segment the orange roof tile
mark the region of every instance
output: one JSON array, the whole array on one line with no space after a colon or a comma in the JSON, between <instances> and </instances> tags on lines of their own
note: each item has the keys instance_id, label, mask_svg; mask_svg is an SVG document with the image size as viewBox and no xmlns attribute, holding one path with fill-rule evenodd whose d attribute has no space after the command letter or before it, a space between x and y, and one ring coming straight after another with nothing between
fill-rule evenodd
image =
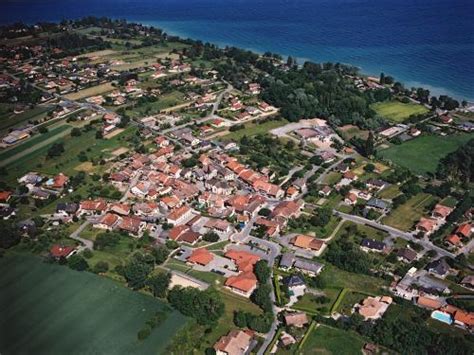
<instances>
[{"instance_id":1,"label":"orange roof tile","mask_svg":"<svg viewBox=\"0 0 474 355\"><path fill-rule=\"evenodd\" d=\"M206 249L204 248L200 248L198 249L194 249L192 253L187 259L190 262L199 264L205 266L211 262L214 258L214 255Z\"/></svg>"},{"instance_id":2,"label":"orange roof tile","mask_svg":"<svg viewBox=\"0 0 474 355\"><path fill-rule=\"evenodd\" d=\"M255 288L257 284L257 280L256 277L253 272L249 271L250 272L243 272L236 276L232 276L228 278L225 282L225 285L242 291L244 292L248 292Z\"/></svg>"}]
</instances>

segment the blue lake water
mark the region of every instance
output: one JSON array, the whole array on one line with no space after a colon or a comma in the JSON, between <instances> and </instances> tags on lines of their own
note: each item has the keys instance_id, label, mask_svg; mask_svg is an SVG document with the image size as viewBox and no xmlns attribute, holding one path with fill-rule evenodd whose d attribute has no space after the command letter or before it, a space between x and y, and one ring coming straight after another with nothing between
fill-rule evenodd
<instances>
[{"instance_id":1,"label":"blue lake water","mask_svg":"<svg viewBox=\"0 0 474 355\"><path fill-rule=\"evenodd\" d=\"M222 45L233 45L262 52L270 51L316 61L337 61L359 66L364 73L377 75L382 71L411 86L424 86L436 94L446 94L474 101L474 6L474 1L469 0L244 0L45 0L9 0L0 2L0 23L7 23L21 20L30 23L42 20L58 20L93 15L127 19L160 27L173 34L200 39Z\"/></svg>"}]
</instances>

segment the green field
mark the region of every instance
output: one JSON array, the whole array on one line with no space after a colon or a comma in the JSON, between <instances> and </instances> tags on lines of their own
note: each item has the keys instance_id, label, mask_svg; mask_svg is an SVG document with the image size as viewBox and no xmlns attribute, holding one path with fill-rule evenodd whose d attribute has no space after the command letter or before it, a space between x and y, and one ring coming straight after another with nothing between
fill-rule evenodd
<instances>
[{"instance_id":1,"label":"green field","mask_svg":"<svg viewBox=\"0 0 474 355\"><path fill-rule=\"evenodd\" d=\"M272 120L260 124L256 123L246 123L245 128L237 131L231 132L228 134L221 137L220 136L220 140L227 141L239 141L244 136L255 136L255 135L268 133L271 130L285 125L289 122L286 120Z\"/></svg>"},{"instance_id":2,"label":"green field","mask_svg":"<svg viewBox=\"0 0 474 355\"><path fill-rule=\"evenodd\" d=\"M5 354L37 353L41 354L151 354L162 353L173 336L186 322L186 318L176 311L171 310L167 305L153 298L125 288L106 278L102 278L86 272L75 272L64 266L44 263L35 257L24 255L8 255L0 260L0 286L2 290L0 297L0 326L3 330L0 334L0 347ZM160 311L167 311L167 317L151 334L146 340L139 342L136 334L154 314Z\"/></svg>"},{"instance_id":3,"label":"green field","mask_svg":"<svg viewBox=\"0 0 474 355\"><path fill-rule=\"evenodd\" d=\"M398 207L394 210L386 217L382 221L383 223L388 225L399 229L404 231L408 231L412 229L414 225L426 211L427 206L430 206L434 199L433 196L425 193L421 193L409 199L405 204Z\"/></svg>"},{"instance_id":4,"label":"green field","mask_svg":"<svg viewBox=\"0 0 474 355\"><path fill-rule=\"evenodd\" d=\"M21 152L26 149L34 146L48 139L57 135L66 130L72 127L69 125L65 124L54 128L43 134L36 135L33 137L27 140L23 143L17 145L5 151L0 154L0 161L1 161Z\"/></svg>"},{"instance_id":5,"label":"green field","mask_svg":"<svg viewBox=\"0 0 474 355\"><path fill-rule=\"evenodd\" d=\"M423 106L418 104L410 103L406 104L398 101L390 101L388 102L381 102L371 105L371 108L379 115L385 118L395 122L402 122L412 115L424 114L429 110Z\"/></svg>"},{"instance_id":6,"label":"green field","mask_svg":"<svg viewBox=\"0 0 474 355\"><path fill-rule=\"evenodd\" d=\"M444 137L438 136L422 136L409 141L405 142L400 145L393 145L387 149L379 151L380 156L391 161L396 164L409 169L414 173L422 175L435 172L441 158L452 152L472 138L471 134L457 134Z\"/></svg>"},{"instance_id":7,"label":"green field","mask_svg":"<svg viewBox=\"0 0 474 355\"><path fill-rule=\"evenodd\" d=\"M124 131L110 139L96 139L94 130L83 133L78 137L67 137L57 140L64 143L65 152L60 156L53 159L47 159L46 155L49 148L53 143L47 145L7 165L8 173L6 180L12 182L18 177L30 171L35 171L52 175L62 172L69 176L78 173L75 169L81 163L78 158L78 154L82 151L86 151L87 156L94 159L107 158L113 150L122 147L127 147L128 143L125 139L134 135L136 128L130 127Z\"/></svg>"},{"instance_id":8,"label":"green field","mask_svg":"<svg viewBox=\"0 0 474 355\"><path fill-rule=\"evenodd\" d=\"M5 131L9 128L26 124L29 120L38 120L43 119L51 108L50 106L37 106L32 109L28 109L22 113L16 114L11 111L12 107L6 104L2 104L0 107L0 131Z\"/></svg>"},{"instance_id":9,"label":"green field","mask_svg":"<svg viewBox=\"0 0 474 355\"><path fill-rule=\"evenodd\" d=\"M360 336L355 333L338 329L323 325L318 326L320 327L315 327L308 336L300 352L302 354L332 354L336 355L347 354L347 355L360 354L365 341Z\"/></svg>"}]
</instances>

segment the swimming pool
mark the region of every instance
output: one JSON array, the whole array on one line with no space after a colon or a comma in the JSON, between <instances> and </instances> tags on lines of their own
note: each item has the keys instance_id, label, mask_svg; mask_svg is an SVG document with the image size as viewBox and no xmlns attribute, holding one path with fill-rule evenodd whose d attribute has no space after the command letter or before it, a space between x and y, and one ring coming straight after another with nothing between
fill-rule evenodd
<instances>
[{"instance_id":1,"label":"swimming pool","mask_svg":"<svg viewBox=\"0 0 474 355\"><path fill-rule=\"evenodd\" d=\"M450 325L453 322L452 319L451 315L447 313L439 311L438 312L437 310L432 312L431 317L437 320Z\"/></svg>"}]
</instances>

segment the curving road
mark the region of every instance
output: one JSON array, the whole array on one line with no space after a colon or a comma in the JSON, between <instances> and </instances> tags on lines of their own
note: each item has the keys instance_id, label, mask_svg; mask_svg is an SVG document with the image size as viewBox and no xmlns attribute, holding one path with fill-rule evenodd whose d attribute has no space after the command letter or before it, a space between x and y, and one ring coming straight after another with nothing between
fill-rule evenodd
<instances>
[{"instance_id":1,"label":"curving road","mask_svg":"<svg viewBox=\"0 0 474 355\"><path fill-rule=\"evenodd\" d=\"M418 244L422 246L428 250L432 250L437 251L438 255L455 259L456 255L431 243L431 242L424 239L418 239L414 237L412 233L404 232L395 228L385 225L381 223L358 216L356 216L340 212L336 210L332 210L335 215L340 217L344 220L350 221L354 223L367 225L384 231L388 233L393 236L402 238L408 241Z\"/></svg>"}]
</instances>

